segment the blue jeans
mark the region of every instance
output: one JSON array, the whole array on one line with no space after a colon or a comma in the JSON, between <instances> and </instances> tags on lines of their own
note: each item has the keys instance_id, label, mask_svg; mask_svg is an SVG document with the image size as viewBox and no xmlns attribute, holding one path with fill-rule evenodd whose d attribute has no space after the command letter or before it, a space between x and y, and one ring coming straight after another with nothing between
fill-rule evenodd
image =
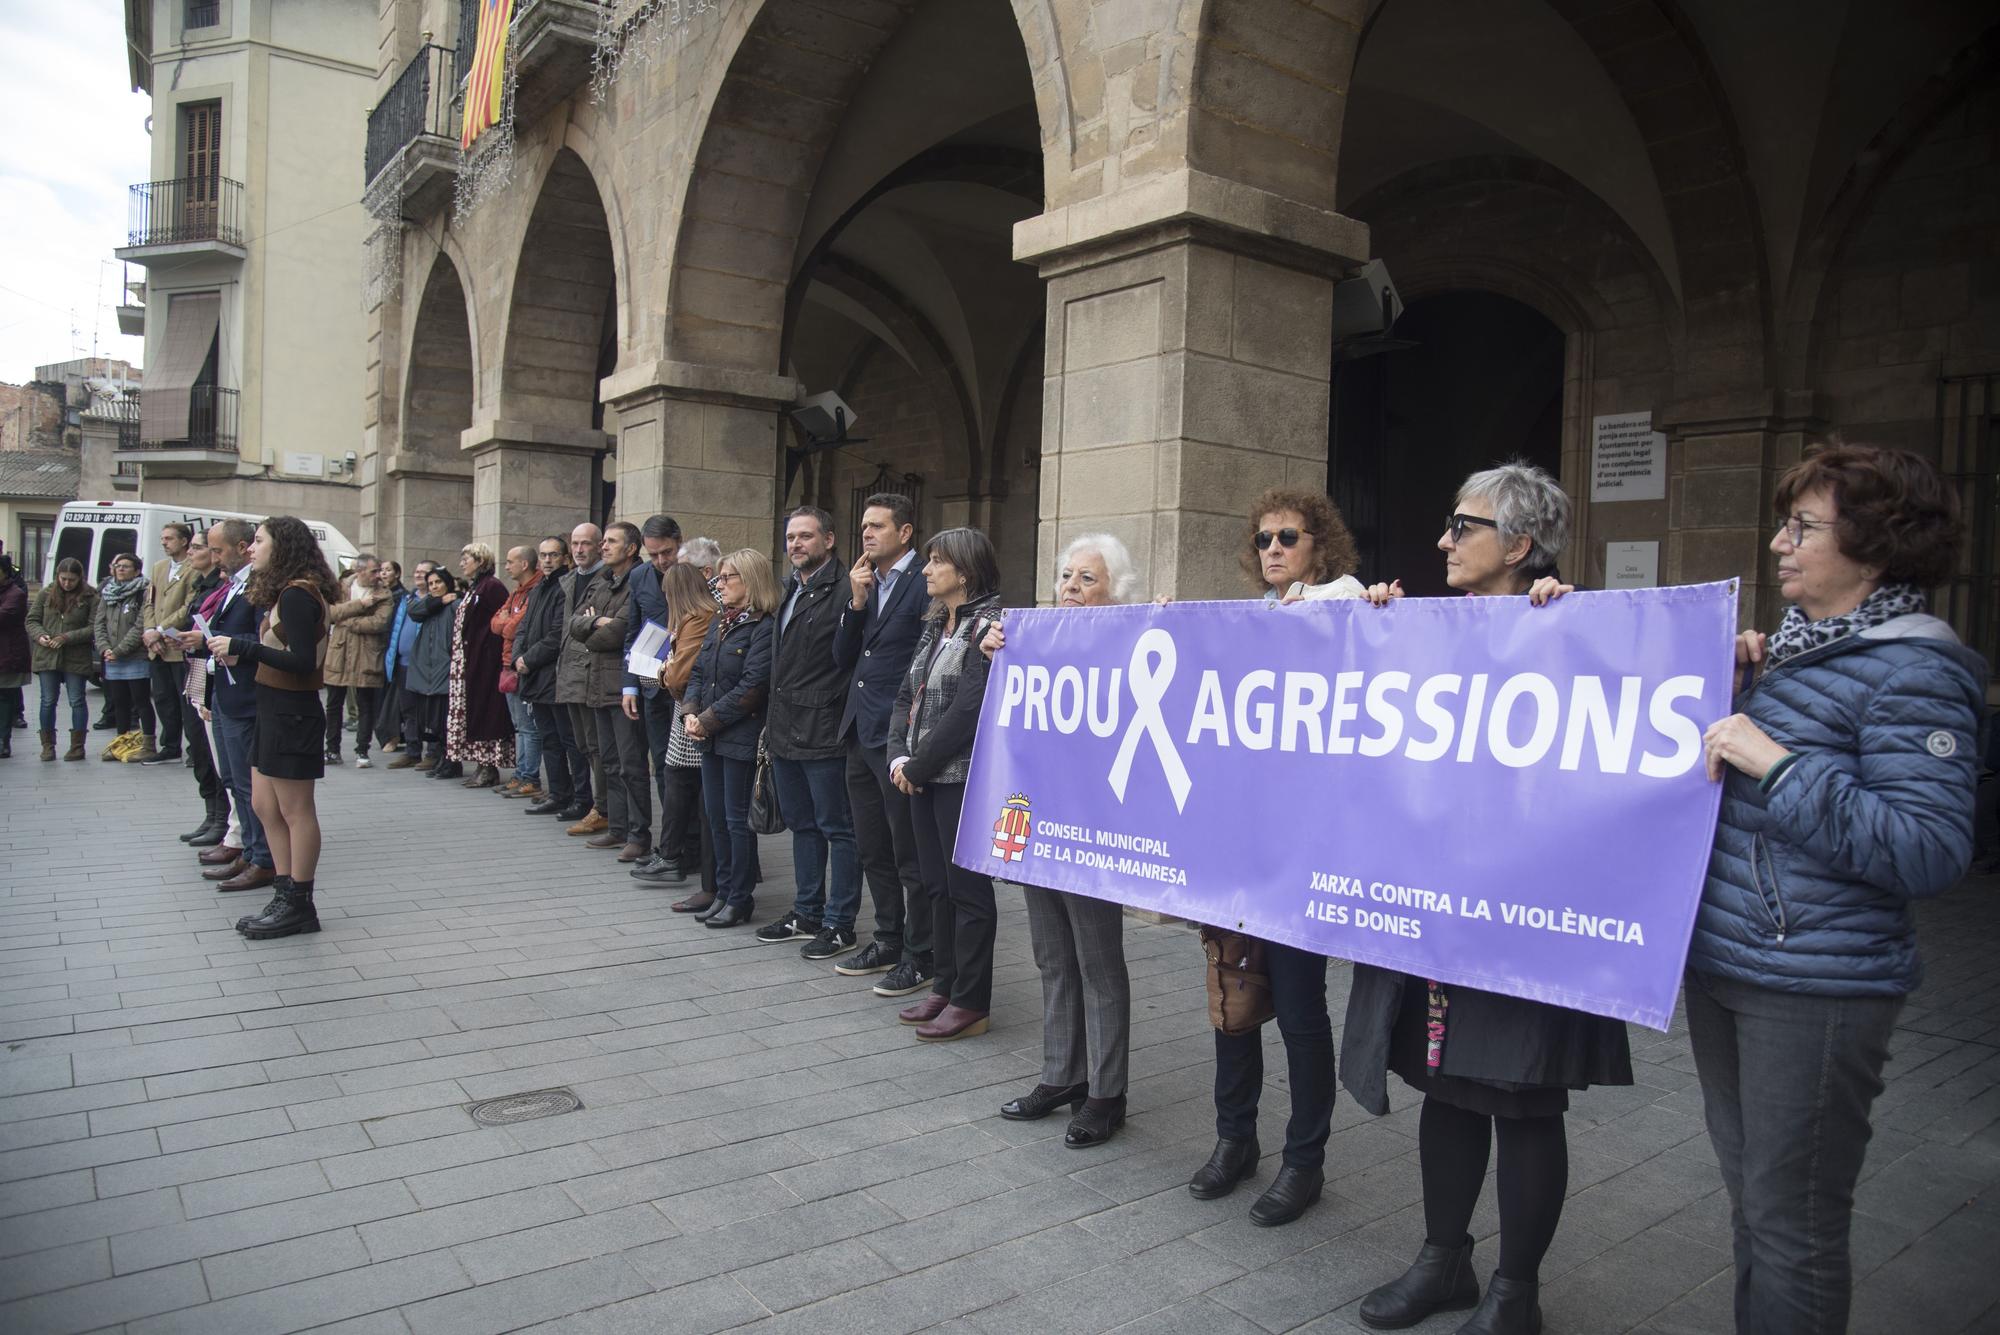
<instances>
[{"instance_id":1,"label":"blue jeans","mask_svg":"<svg viewBox=\"0 0 2000 1335\"><path fill-rule=\"evenodd\" d=\"M245 860L257 866L271 870L275 864L262 827L252 805L251 786L251 748L255 722L253 718L238 718L216 710L211 714L216 741L215 760L219 776L230 792L232 806L241 827Z\"/></svg>"},{"instance_id":2,"label":"blue jeans","mask_svg":"<svg viewBox=\"0 0 2000 1335\"><path fill-rule=\"evenodd\" d=\"M517 759L514 769L516 778L538 782L542 764L542 746L540 728L532 706L521 700L518 691L504 696L517 736Z\"/></svg>"},{"instance_id":3,"label":"blue jeans","mask_svg":"<svg viewBox=\"0 0 2000 1335\"><path fill-rule=\"evenodd\" d=\"M717 893L728 903L750 908L755 887L757 863L755 840L748 823L755 768L754 762L704 754L702 762L703 799L711 832Z\"/></svg>"},{"instance_id":4,"label":"blue jeans","mask_svg":"<svg viewBox=\"0 0 2000 1335\"><path fill-rule=\"evenodd\" d=\"M53 731L56 726L58 697L64 685L68 687L70 706L70 728L78 733L89 729L88 709L85 698L86 678L81 674L50 670L36 673L40 685L39 726L43 731Z\"/></svg>"},{"instance_id":5,"label":"blue jeans","mask_svg":"<svg viewBox=\"0 0 2000 1335\"><path fill-rule=\"evenodd\" d=\"M796 891L793 911L800 917L831 927L852 929L860 900L860 867L846 784L844 756L811 760L793 760L772 756L772 767L783 817L793 836Z\"/></svg>"},{"instance_id":6,"label":"blue jeans","mask_svg":"<svg viewBox=\"0 0 2000 1335\"><path fill-rule=\"evenodd\" d=\"M1735 1262L1735 1318L1738 1335L1839 1335L1847 1330L1852 1283L1850 1229L1854 1193L1871 1134L1870 1109L1880 1091L1890 1037L1904 997L1831 997L1781 991L1691 970L1685 976L1685 1008L1707 1125L1731 1203Z\"/></svg>"}]
</instances>

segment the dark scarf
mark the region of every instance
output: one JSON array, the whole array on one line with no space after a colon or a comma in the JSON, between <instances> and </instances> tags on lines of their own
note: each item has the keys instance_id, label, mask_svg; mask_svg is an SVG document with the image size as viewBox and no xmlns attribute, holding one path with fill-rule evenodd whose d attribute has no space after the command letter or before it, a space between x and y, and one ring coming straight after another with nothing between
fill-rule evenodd
<instances>
[{"instance_id":1,"label":"dark scarf","mask_svg":"<svg viewBox=\"0 0 2000 1335\"><path fill-rule=\"evenodd\" d=\"M1925 594L1914 585L1893 584L1880 587L1850 612L1812 621L1797 605L1789 606L1778 630L1768 638L1766 649L1767 665L1774 666L1802 652L1824 646L1875 627L1901 616L1927 612L1928 606Z\"/></svg>"}]
</instances>

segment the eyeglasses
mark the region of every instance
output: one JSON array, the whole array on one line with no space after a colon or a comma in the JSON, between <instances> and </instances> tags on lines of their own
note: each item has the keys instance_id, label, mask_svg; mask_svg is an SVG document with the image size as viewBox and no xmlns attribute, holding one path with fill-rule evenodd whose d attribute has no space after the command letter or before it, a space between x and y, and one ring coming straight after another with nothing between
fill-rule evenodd
<instances>
[{"instance_id":1,"label":"eyeglasses","mask_svg":"<svg viewBox=\"0 0 2000 1335\"><path fill-rule=\"evenodd\" d=\"M1454 544L1461 542L1468 527L1475 526L1498 529L1497 521L1460 512L1451 515L1448 520L1447 531Z\"/></svg>"},{"instance_id":2,"label":"eyeglasses","mask_svg":"<svg viewBox=\"0 0 2000 1335\"><path fill-rule=\"evenodd\" d=\"M730 582L735 581L740 582L742 578L738 572L731 570L723 570L716 575L717 582Z\"/></svg>"},{"instance_id":3,"label":"eyeglasses","mask_svg":"<svg viewBox=\"0 0 2000 1335\"><path fill-rule=\"evenodd\" d=\"M1261 530L1255 534L1253 541L1256 549L1260 551L1268 550L1274 540L1287 549L1295 548L1302 536L1300 529L1288 527L1275 532Z\"/></svg>"},{"instance_id":4,"label":"eyeglasses","mask_svg":"<svg viewBox=\"0 0 2000 1335\"><path fill-rule=\"evenodd\" d=\"M1809 520L1797 514L1791 514L1781 521L1779 528L1788 538L1791 545L1796 548L1804 542L1806 532L1814 530L1828 529L1833 526L1830 522Z\"/></svg>"}]
</instances>

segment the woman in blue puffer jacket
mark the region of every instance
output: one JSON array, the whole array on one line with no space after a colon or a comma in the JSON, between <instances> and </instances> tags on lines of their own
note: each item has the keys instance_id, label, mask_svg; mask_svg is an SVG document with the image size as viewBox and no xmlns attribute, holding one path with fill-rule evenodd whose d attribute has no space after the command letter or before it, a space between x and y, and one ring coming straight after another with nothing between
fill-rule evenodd
<instances>
[{"instance_id":1,"label":"woman in blue puffer jacket","mask_svg":"<svg viewBox=\"0 0 2000 1335\"><path fill-rule=\"evenodd\" d=\"M1849 1220L1892 1030L1905 998L1919 981L1913 901L1951 889L1971 861L1978 736L1988 668L1928 611L1924 592L1953 571L1962 530L1954 497L1930 463L1902 451L1837 446L1810 456L1781 477L1775 499L1780 526L1771 543L1788 609L1776 634L1745 633L1736 654L1748 682L1733 713L1705 734L1709 775L1725 780L1720 822L1689 955L1685 1005L1707 1122L1731 1201L1736 1270L1735 1323L1741 1335L1818 1335L1846 1330L1850 1295Z\"/></svg>"}]
</instances>

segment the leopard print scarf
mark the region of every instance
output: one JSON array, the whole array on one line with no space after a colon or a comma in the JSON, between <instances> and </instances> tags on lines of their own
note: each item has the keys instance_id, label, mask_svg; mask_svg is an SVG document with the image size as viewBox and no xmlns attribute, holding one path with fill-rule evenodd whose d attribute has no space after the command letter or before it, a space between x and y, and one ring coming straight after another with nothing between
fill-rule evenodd
<instances>
[{"instance_id":1,"label":"leopard print scarf","mask_svg":"<svg viewBox=\"0 0 2000 1335\"><path fill-rule=\"evenodd\" d=\"M1789 606L1779 629L1769 637L1766 648L1767 665L1774 666L1802 652L1820 647L1880 625L1900 616L1924 613L1929 608L1924 593L1914 585L1894 584L1880 587L1853 610L1843 614L1811 621L1797 605Z\"/></svg>"}]
</instances>

